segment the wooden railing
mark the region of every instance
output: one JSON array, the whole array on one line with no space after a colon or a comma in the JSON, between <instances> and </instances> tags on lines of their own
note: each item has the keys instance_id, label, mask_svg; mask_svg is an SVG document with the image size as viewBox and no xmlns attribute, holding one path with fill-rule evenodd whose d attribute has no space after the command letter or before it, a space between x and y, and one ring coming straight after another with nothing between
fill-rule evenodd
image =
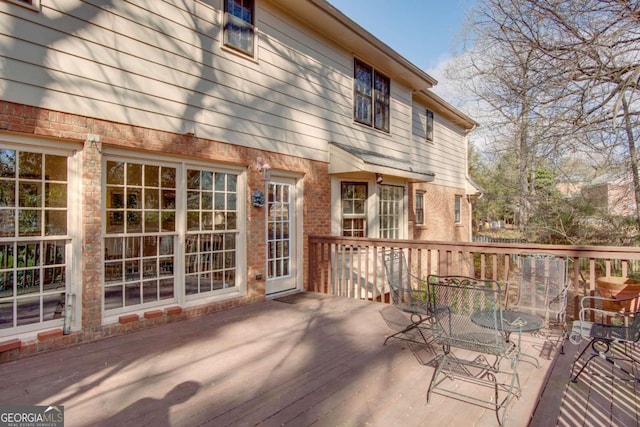
<instances>
[{"instance_id":1,"label":"wooden railing","mask_svg":"<svg viewBox=\"0 0 640 427\"><path fill-rule=\"evenodd\" d=\"M462 275L508 282L513 279L518 256L529 253L544 253L560 255L569 259L569 277L575 296L587 295L595 289L595 278L602 276L628 276L632 266L640 265L640 248L628 247L575 246L528 244L484 243L350 238L331 236L309 236L309 258L307 290L360 299L383 300L388 290L383 270L382 255L387 251L398 248L406 250L409 267L414 274Z\"/></svg>"}]
</instances>

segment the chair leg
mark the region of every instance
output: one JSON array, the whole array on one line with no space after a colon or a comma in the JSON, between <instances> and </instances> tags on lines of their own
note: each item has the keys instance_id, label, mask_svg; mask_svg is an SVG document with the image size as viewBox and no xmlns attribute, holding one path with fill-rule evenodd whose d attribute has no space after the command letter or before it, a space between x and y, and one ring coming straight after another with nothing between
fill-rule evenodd
<instances>
[{"instance_id":1,"label":"chair leg","mask_svg":"<svg viewBox=\"0 0 640 427\"><path fill-rule=\"evenodd\" d=\"M571 380L571 382L576 383L579 376L593 358L593 357L597 356L597 354L593 354L582 367L579 371ZM593 338L585 347L576 358L573 363L572 368L572 373L573 371L573 366L575 366L576 362L581 359L581 358L589 347L592 345L595 340Z\"/></svg>"},{"instance_id":2,"label":"chair leg","mask_svg":"<svg viewBox=\"0 0 640 427\"><path fill-rule=\"evenodd\" d=\"M404 329L386 337L385 341L384 341L383 345L386 345L388 340L392 338L396 338L407 341L413 342L417 344L430 344L430 342L424 334L418 323L413 323L404 328ZM415 329L416 329L422 338L423 342L420 342L403 337L406 333Z\"/></svg>"},{"instance_id":3,"label":"chair leg","mask_svg":"<svg viewBox=\"0 0 640 427\"><path fill-rule=\"evenodd\" d=\"M571 381L571 382L576 383L577 383L577 379L583 371L591 361L593 359L599 355L597 354L592 354L586 362L581 368Z\"/></svg>"},{"instance_id":4,"label":"chair leg","mask_svg":"<svg viewBox=\"0 0 640 427\"><path fill-rule=\"evenodd\" d=\"M615 346L612 350L610 343L595 339L592 339L590 343L581 352L574 362L574 364L580 359L589 347L591 347L593 352L578 372L572 379L571 382L576 383L577 379L590 362L596 357L600 357L613 366L619 369L630 377L631 377L634 382L640 382L640 378L636 377L633 373L617 363L615 358L608 355L609 351L615 351ZM628 360L632 363L639 363L639 361L622 351L626 360ZM598 351L595 346L598 343L604 344L604 348Z\"/></svg>"}]
</instances>

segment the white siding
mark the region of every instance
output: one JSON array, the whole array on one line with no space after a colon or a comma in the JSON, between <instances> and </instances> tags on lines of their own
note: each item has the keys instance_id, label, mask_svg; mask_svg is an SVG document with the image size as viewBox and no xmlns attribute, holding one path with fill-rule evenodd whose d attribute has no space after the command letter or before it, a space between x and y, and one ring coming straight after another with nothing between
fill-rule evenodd
<instances>
[{"instance_id":1,"label":"white siding","mask_svg":"<svg viewBox=\"0 0 640 427\"><path fill-rule=\"evenodd\" d=\"M401 85L388 70L378 69L391 78L391 132L387 134L353 122L352 87L353 55L280 10L257 0L256 17L258 44L254 60L222 48L221 41L221 13L215 6L223 1L142 0L135 2L70 1L44 1L40 13L0 1L0 56L0 92L3 100L177 133L194 132L199 137L320 160L328 160L328 141L352 145L409 162L421 150L412 134L412 89ZM443 148L442 159L451 159L452 146L462 143L457 132L438 122L436 127L437 145ZM418 157L426 171L443 168L431 155Z\"/></svg>"},{"instance_id":2,"label":"white siding","mask_svg":"<svg viewBox=\"0 0 640 427\"><path fill-rule=\"evenodd\" d=\"M467 188L467 144L465 130L447 121L435 111L434 114L434 135L433 142L426 140L426 111L428 107L419 103L414 103L413 110L413 144L415 148L416 163L425 169L435 173L433 184L458 188Z\"/></svg>"}]
</instances>

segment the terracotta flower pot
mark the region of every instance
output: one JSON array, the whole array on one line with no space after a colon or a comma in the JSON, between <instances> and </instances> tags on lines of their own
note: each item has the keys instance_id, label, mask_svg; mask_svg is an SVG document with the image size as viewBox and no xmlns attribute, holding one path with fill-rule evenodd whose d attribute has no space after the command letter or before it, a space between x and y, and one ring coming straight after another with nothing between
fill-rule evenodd
<instances>
[{"instance_id":1,"label":"terracotta flower pot","mask_svg":"<svg viewBox=\"0 0 640 427\"><path fill-rule=\"evenodd\" d=\"M596 287L600 296L618 299L626 299L640 296L640 281L625 277L609 276L605 276L596 279ZM634 310L637 308L638 298L624 303L605 302L604 307L607 310L619 311L623 309L628 310Z\"/></svg>"}]
</instances>

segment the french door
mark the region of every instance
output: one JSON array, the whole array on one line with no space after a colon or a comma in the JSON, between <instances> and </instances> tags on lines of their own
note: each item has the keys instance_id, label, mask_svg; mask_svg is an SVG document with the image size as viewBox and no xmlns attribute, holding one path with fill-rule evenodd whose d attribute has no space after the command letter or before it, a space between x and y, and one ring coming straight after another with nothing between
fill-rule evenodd
<instances>
[{"instance_id":1,"label":"french door","mask_svg":"<svg viewBox=\"0 0 640 427\"><path fill-rule=\"evenodd\" d=\"M295 179L273 178L267 185L266 222L266 241L267 245L266 264L266 294L271 295L297 288L297 279L296 222Z\"/></svg>"}]
</instances>

